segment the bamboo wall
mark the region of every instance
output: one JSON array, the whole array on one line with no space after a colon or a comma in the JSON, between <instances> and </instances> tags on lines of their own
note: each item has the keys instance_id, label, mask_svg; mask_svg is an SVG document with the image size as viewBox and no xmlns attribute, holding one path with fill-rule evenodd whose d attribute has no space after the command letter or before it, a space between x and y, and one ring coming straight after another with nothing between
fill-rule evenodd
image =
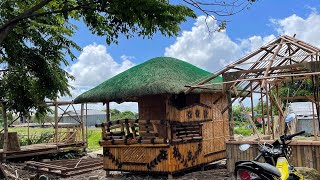
<instances>
[{"instance_id":1,"label":"bamboo wall","mask_svg":"<svg viewBox=\"0 0 320 180\"><path fill-rule=\"evenodd\" d=\"M290 143L290 145L292 149L292 155L289 161L293 166L298 167L307 167L316 169L320 172L320 142L312 141L294 141ZM234 166L235 162L239 161L240 160L253 160L259 153L259 152L257 148L258 146L256 141L230 141L226 143L227 149L227 169L229 173L233 173L235 168ZM251 144L251 146L248 150L243 152L239 150L239 145L241 145L242 144ZM274 141L269 141L267 142L271 143Z\"/></svg>"},{"instance_id":2,"label":"bamboo wall","mask_svg":"<svg viewBox=\"0 0 320 180\"><path fill-rule=\"evenodd\" d=\"M221 114L222 109L226 107L227 103L227 96L220 93L215 94L205 94L191 95L186 97L186 107L181 108L177 108L172 105L171 99L171 95L163 95L149 96L139 99L139 129L147 131L153 131L148 127L140 122L141 119L157 121L163 120L167 123L152 123L155 132L158 138L168 138L169 144L148 144L114 145L102 143L104 150L104 169L110 170L133 171L147 171L169 173L177 172L185 169L212 162L226 157L225 148L225 140L229 138L229 125L227 112Z\"/></svg>"},{"instance_id":3,"label":"bamboo wall","mask_svg":"<svg viewBox=\"0 0 320 180\"><path fill-rule=\"evenodd\" d=\"M209 122L206 122L203 126L203 142L205 154L208 154L217 152L225 150L225 140L230 138L229 137L229 126L228 115L226 111L224 114L221 114L222 109L228 104L226 95L218 94L201 94L200 99L202 103L210 105L213 119Z\"/></svg>"},{"instance_id":4,"label":"bamboo wall","mask_svg":"<svg viewBox=\"0 0 320 180\"><path fill-rule=\"evenodd\" d=\"M224 151L219 152L205 156L203 153L203 148L201 142L197 143L191 143L166 146L167 145L147 146L132 145L124 146L116 145L105 147L109 150L104 149L104 169L108 170L127 171L143 171L147 172L149 171L163 173L172 173L180 171L184 169L212 162L216 160L222 159L226 156Z\"/></svg>"}]
</instances>

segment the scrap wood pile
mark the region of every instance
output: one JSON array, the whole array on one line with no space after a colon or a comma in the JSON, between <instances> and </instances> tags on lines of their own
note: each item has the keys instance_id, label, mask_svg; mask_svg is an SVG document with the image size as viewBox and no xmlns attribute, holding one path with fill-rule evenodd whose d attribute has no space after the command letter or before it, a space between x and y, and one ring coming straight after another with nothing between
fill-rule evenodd
<instances>
[{"instance_id":1,"label":"scrap wood pile","mask_svg":"<svg viewBox=\"0 0 320 180\"><path fill-rule=\"evenodd\" d=\"M37 175L37 173L35 172L29 171L25 169L25 164L23 163L1 163L0 166L0 179L14 180L21 179L32 179L36 177ZM52 179L59 179L54 176L50 175L45 175L47 178Z\"/></svg>"},{"instance_id":2,"label":"scrap wood pile","mask_svg":"<svg viewBox=\"0 0 320 180\"><path fill-rule=\"evenodd\" d=\"M46 162L42 162L30 161L26 162L27 166L26 167L30 170L32 170L41 173L52 174L58 176L65 177L72 176L85 173L99 169L102 169L103 165L103 163L102 158L79 158L81 159L60 160L50 161Z\"/></svg>"}]
</instances>

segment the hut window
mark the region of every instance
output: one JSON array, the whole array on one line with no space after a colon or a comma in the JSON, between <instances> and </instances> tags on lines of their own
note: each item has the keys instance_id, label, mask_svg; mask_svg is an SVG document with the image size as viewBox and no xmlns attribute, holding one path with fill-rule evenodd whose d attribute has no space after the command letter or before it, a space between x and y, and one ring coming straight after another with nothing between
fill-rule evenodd
<instances>
[{"instance_id":1,"label":"hut window","mask_svg":"<svg viewBox=\"0 0 320 180\"><path fill-rule=\"evenodd\" d=\"M175 107L179 109L182 108L192 105L196 103L200 103L200 95L198 94L188 94L186 95L181 93L181 94L176 95L172 95L171 100L171 104Z\"/></svg>"}]
</instances>

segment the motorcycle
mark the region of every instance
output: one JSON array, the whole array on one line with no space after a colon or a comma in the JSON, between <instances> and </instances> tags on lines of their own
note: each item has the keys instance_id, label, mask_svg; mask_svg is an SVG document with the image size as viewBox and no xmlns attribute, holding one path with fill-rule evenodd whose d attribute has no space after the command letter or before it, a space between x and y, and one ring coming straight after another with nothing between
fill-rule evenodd
<instances>
[{"instance_id":1,"label":"motorcycle","mask_svg":"<svg viewBox=\"0 0 320 180\"><path fill-rule=\"evenodd\" d=\"M259 155L252 161L239 161L235 163L235 174L236 180L304 180L303 176L297 172L293 166L289 164L288 159L291 154L291 149L289 145L293 137L304 134L304 131L289 135L286 134L288 129L288 123L292 121L296 116L290 113L285 120L285 129L284 134L280 136L280 141L276 140L271 144L267 143L259 144L258 150L260 151ZM245 151L250 148L250 144L244 144L239 147L240 151ZM265 162L264 163L258 162L262 156Z\"/></svg>"}]
</instances>

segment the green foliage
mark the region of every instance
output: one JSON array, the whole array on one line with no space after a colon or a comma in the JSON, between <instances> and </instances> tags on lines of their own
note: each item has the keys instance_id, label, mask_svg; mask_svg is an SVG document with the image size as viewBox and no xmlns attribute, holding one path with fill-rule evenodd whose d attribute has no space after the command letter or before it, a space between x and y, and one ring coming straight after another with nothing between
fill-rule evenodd
<instances>
[{"instance_id":1,"label":"green foliage","mask_svg":"<svg viewBox=\"0 0 320 180\"><path fill-rule=\"evenodd\" d=\"M54 134L50 132L42 132L44 133L36 134L31 134L29 138L29 140L27 136L22 136L24 137L19 138L20 145L22 146L34 144L47 143L51 142L51 141L54 136Z\"/></svg>"},{"instance_id":2,"label":"green foliage","mask_svg":"<svg viewBox=\"0 0 320 180\"><path fill-rule=\"evenodd\" d=\"M302 81L300 80L285 82L281 88L279 88L279 96L281 97L304 96L308 96L313 95L313 88L312 81L309 79Z\"/></svg>"},{"instance_id":3,"label":"green foliage","mask_svg":"<svg viewBox=\"0 0 320 180\"><path fill-rule=\"evenodd\" d=\"M100 128L91 128L89 129L88 130L88 146L89 150L93 151L96 150L100 149L102 147L99 144L99 142L102 138L102 133Z\"/></svg>"},{"instance_id":4,"label":"green foliage","mask_svg":"<svg viewBox=\"0 0 320 180\"><path fill-rule=\"evenodd\" d=\"M70 95L68 80L74 78L66 72L64 66L68 66L68 56L72 60L77 59L72 51L73 49L80 50L80 47L70 39L77 29L73 22L82 20L88 26L92 33L105 37L108 44L116 43L120 34L128 38L138 35L144 38L150 38L157 32L169 36L177 35L180 29L178 25L189 17L196 17L192 10L185 6L172 4L165 0L115 0L111 1L97 0L27 0L19 0L13 1L9 0L0 3L0 65L5 68L1 72L0 85L0 100L6 102L8 110L28 116L30 109L36 109L43 112L48 110L38 105L46 99L54 100L59 96Z\"/></svg>"},{"instance_id":5,"label":"green foliage","mask_svg":"<svg viewBox=\"0 0 320 180\"><path fill-rule=\"evenodd\" d=\"M239 128L236 128L234 129L234 133L240 135L244 136L248 136L252 135L252 129L237 127Z\"/></svg>"},{"instance_id":6,"label":"green foliage","mask_svg":"<svg viewBox=\"0 0 320 180\"><path fill-rule=\"evenodd\" d=\"M246 121L246 117L243 110L240 105L234 105L232 108L234 121ZM248 112L250 111L249 107L245 107Z\"/></svg>"},{"instance_id":7,"label":"green foliage","mask_svg":"<svg viewBox=\"0 0 320 180\"><path fill-rule=\"evenodd\" d=\"M110 112L111 116L111 120L126 119L137 119L138 117L138 113L136 113L129 111L124 111L122 112L116 109L111 109Z\"/></svg>"},{"instance_id":8,"label":"green foliage","mask_svg":"<svg viewBox=\"0 0 320 180\"><path fill-rule=\"evenodd\" d=\"M259 117L261 118L262 116L262 107L261 102L260 100L254 108L254 111L257 112L258 115L256 116ZM278 115L278 111L276 106L275 106L273 102L272 107L272 111L273 115ZM267 112L267 105L264 101L263 110L264 108L264 113L266 116ZM269 105L269 114L271 114L271 109Z\"/></svg>"}]
</instances>

